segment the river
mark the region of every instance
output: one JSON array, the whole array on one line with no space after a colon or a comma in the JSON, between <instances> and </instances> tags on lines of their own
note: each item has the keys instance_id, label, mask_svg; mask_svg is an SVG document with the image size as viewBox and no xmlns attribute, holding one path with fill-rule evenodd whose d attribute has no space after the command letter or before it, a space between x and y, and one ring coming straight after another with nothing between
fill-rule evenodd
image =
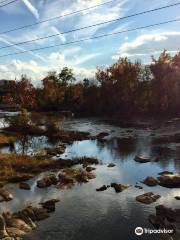
<instances>
[{"instance_id":1,"label":"river","mask_svg":"<svg viewBox=\"0 0 180 240\"><path fill-rule=\"evenodd\" d=\"M61 122L60 126L71 130L87 131L94 135L103 132L109 133L106 141L91 140L79 141L67 146L65 153L60 156L62 158L72 158L84 156L97 157L102 163L96 167L95 173L97 177L85 184L77 185L70 189L66 190L61 190L54 187L54 186L47 189L38 189L36 186L37 179L41 178L42 174L30 180L31 191L20 190L16 184L10 184L6 186L14 196L13 201L6 203L1 203L1 211L10 210L14 212L30 204L35 206L44 201L49 199L56 198L60 199L55 212L46 220L39 223L38 228L28 235L23 238L27 240L111 240L119 239L124 240L146 239L155 240L161 238L156 234L151 235L145 234L140 237L135 235L134 231L136 227L140 227L153 229L152 225L148 222L148 216L155 213L155 206L162 204L174 208L179 206L179 202L173 197L180 196L180 189L170 189L159 186L153 187L149 187L141 183L147 176L152 176L157 177L159 172L166 171L180 172L180 159L178 155L180 147L177 143L172 143L160 145L154 144L153 139L156 137L177 133L180 125L180 120L153 122L142 121L135 125L131 124L122 124L117 122L93 118L72 119ZM147 205L137 202L135 197L146 192L151 192L162 195L157 202ZM153 157L151 158L159 157L158 147L163 147L169 150L161 155L158 162L151 162L142 164L134 161L135 156L139 154L143 154ZM125 184L129 184L132 186L121 193L117 193L111 188L102 192L97 192L96 189L102 186L111 184L113 182ZM29 148L29 154L33 154L36 149L49 144L45 137L34 137ZM116 167L110 168L106 167L110 163L114 163ZM7 147L0 150L4 152L11 151ZM140 189L134 187L137 183L144 188ZM18 141L15 148L19 149Z\"/></svg>"}]
</instances>

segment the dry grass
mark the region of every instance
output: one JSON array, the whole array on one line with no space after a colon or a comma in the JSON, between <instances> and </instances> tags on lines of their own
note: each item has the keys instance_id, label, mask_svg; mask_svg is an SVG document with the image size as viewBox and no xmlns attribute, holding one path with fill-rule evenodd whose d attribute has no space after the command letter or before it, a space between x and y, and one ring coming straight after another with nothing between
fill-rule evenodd
<instances>
[{"instance_id":1,"label":"dry grass","mask_svg":"<svg viewBox=\"0 0 180 240\"><path fill-rule=\"evenodd\" d=\"M47 170L56 170L64 168L69 168L75 165L80 164L97 164L99 160L95 159L87 158L74 159L70 160L71 159L65 159L67 160L61 159L55 160L46 156L42 157L37 157L39 156L34 157L30 156L14 154L6 154L0 153L0 183L5 182L19 182L27 180L31 178L37 174ZM76 171L74 170L68 170L68 169L65 171Z\"/></svg>"},{"instance_id":2,"label":"dry grass","mask_svg":"<svg viewBox=\"0 0 180 240\"><path fill-rule=\"evenodd\" d=\"M0 146L4 146L13 144L16 140L17 139L13 136L6 135L2 134L0 134Z\"/></svg>"},{"instance_id":3,"label":"dry grass","mask_svg":"<svg viewBox=\"0 0 180 240\"><path fill-rule=\"evenodd\" d=\"M42 171L45 168L53 163L53 160L33 157L21 155L13 154L0 154L0 167L1 165L0 172L0 181L8 181L9 179L23 176L37 173Z\"/></svg>"}]
</instances>

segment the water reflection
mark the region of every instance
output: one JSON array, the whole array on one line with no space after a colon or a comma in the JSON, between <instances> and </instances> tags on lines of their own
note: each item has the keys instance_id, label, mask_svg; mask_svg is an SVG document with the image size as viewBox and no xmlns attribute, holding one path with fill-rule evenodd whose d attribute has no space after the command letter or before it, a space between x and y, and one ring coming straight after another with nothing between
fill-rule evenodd
<instances>
[{"instance_id":1,"label":"water reflection","mask_svg":"<svg viewBox=\"0 0 180 240\"><path fill-rule=\"evenodd\" d=\"M14 200L8 203L1 203L1 211L7 210L16 211L30 204L37 205L41 202L53 198L60 198L61 202L58 203L56 212L48 219L39 224L38 229L24 239L35 240L35 239L54 240L60 239L65 240L95 240L110 240L119 239L126 240L137 239L134 234L134 228L138 226L147 227L152 227L148 222L147 217L151 214L155 212L155 206L161 204L171 207L178 207L178 201L173 197L180 195L180 189L167 189L159 186L151 188L139 183L143 188L142 190L134 188L135 182L140 182L148 176L153 176L157 177L158 173L166 170L177 172L180 168L178 157L179 153L178 145L154 145L153 138L151 130L122 128L118 126L114 126L102 121L83 119L79 120L75 119L62 122L68 129L86 131L92 130L92 136L104 131L111 133L105 141L90 140L74 142L72 145L68 145L64 154L59 156L66 159L85 156L96 157L101 160L101 164L97 166L95 172L97 177L88 183L75 186L69 190L62 190L51 187L47 189L37 189L36 184L37 179L42 175L28 181L32 187L30 191L19 190L18 185L8 185L7 188L14 194ZM46 137L34 137L26 140L27 147L26 150L29 154L33 154L36 149L45 147L51 145ZM148 191L152 191L156 194L160 194L161 198L155 203L148 206L136 202L135 197ZM124 192L117 194L111 188L104 192L96 192L96 188L112 183L113 182L133 185ZM145 164L141 164L134 161L134 156L142 153L148 155L153 159L158 158L159 162L150 162ZM145 236L140 239L158 240L159 236ZM21 143L18 141L15 145L15 151L21 151ZM112 162L117 165L113 168L108 168L106 165Z\"/></svg>"}]
</instances>

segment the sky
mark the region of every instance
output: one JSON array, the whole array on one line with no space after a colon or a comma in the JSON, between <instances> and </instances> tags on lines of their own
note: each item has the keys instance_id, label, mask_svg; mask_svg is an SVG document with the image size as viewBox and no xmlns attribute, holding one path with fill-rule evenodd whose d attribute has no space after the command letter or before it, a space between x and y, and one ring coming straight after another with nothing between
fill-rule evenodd
<instances>
[{"instance_id":1,"label":"sky","mask_svg":"<svg viewBox=\"0 0 180 240\"><path fill-rule=\"evenodd\" d=\"M180 42L180 21L173 23L125 33L95 40L91 40L79 43L66 45L37 51L29 51L23 54L7 56L2 57L2 55L44 47L57 44L66 44L69 42L100 35L118 32L174 19L180 18L180 5L166 9L106 24L67 34L61 34L63 32L130 15L135 13L160 7L170 4L178 3L178 0L115 0L110 3L102 5L98 7L75 14L19 30L3 34L2 32L25 25L30 24L50 18L62 15L104 3L109 2L109 0L17 0L16 2L0 8L0 79L19 79L22 74L26 74L31 79L34 84L38 84L47 73L49 71L59 71L66 66L72 68L77 79L82 79L86 77L93 78L96 71L97 67L105 67L117 61L119 57L127 57L133 60L139 59L145 64L149 63L153 54L156 58L162 50L166 49L172 54L179 50ZM16 43L48 36L54 34L59 34L58 36L26 44L13 46L6 48L1 48Z\"/></svg>"}]
</instances>

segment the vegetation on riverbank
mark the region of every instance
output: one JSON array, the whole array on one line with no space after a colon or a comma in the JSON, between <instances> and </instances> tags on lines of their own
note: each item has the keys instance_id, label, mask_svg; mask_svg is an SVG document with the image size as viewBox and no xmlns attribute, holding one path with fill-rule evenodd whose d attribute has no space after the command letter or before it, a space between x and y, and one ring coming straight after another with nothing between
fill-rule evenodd
<instances>
[{"instance_id":1,"label":"vegetation on riverbank","mask_svg":"<svg viewBox=\"0 0 180 240\"><path fill-rule=\"evenodd\" d=\"M1 165L0 172L0 181L1 183L12 182L19 182L27 180L31 178L37 174L42 172L44 171L61 169L62 168L71 167L75 165L82 164L86 165L91 164L97 164L100 162L96 159L83 157L85 158L78 158L70 160L66 159L66 160L61 159L55 160L49 156L48 155L44 156L31 156L16 154L5 154L1 153L0 156L0 161Z\"/></svg>"},{"instance_id":2,"label":"vegetation on riverbank","mask_svg":"<svg viewBox=\"0 0 180 240\"><path fill-rule=\"evenodd\" d=\"M13 145L16 140L16 138L17 137L3 134L0 134L0 147L7 146L11 145L9 146Z\"/></svg>"},{"instance_id":3,"label":"vegetation on riverbank","mask_svg":"<svg viewBox=\"0 0 180 240\"><path fill-rule=\"evenodd\" d=\"M54 72L49 72L47 76L43 79L41 87L34 87L26 76L22 76L22 80L14 82L10 92L3 99L3 103L13 104L17 104L24 108L31 110L70 110L80 114L97 115L140 114L167 114L171 115L180 114L180 103L179 99L180 83L180 52L173 56L173 57L165 51L160 54L158 59L152 58L151 64L145 65L138 61L133 62L126 58L121 58L114 64L108 67L97 69L96 75L95 79L85 79L81 82L77 82L71 69L67 68L63 68L60 73Z\"/></svg>"}]
</instances>

